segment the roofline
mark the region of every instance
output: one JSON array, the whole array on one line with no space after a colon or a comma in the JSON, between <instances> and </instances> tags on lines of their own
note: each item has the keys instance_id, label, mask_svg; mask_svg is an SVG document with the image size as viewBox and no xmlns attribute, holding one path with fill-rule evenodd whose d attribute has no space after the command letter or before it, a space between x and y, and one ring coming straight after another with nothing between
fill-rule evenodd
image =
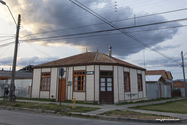
<instances>
[{"instance_id":1,"label":"roofline","mask_svg":"<svg viewBox=\"0 0 187 125\"><path fill-rule=\"evenodd\" d=\"M92 63L82 63L76 64L62 65L57 65L59 66L55 65L45 66L41 66L37 65L39 66L34 66L33 69L42 68L46 68L59 67L63 67L76 66L91 65L109 65L122 66L131 68L136 69L142 70L146 71L146 69L140 67L138 68L139 67L128 66L123 64L117 63L104 63L98 62L100 63L94 62L90 62Z\"/></svg>"}]
</instances>

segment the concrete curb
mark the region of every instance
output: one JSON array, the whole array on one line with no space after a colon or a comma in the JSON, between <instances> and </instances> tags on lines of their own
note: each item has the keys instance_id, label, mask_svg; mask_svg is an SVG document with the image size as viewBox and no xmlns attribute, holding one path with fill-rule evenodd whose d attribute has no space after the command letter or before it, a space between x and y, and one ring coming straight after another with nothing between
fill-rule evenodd
<instances>
[{"instance_id":1,"label":"concrete curb","mask_svg":"<svg viewBox=\"0 0 187 125\"><path fill-rule=\"evenodd\" d=\"M71 114L78 115L92 116L96 116L100 118L102 120L116 121L127 122L127 121L136 122L151 123L187 123L187 119L181 119L183 120L179 119L164 119L146 120L139 119L125 118L115 117L107 116L92 114L83 113L71 112Z\"/></svg>"},{"instance_id":2,"label":"concrete curb","mask_svg":"<svg viewBox=\"0 0 187 125\"><path fill-rule=\"evenodd\" d=\"M71 112L72 115L80 115L93 117L95 116L102 120L116 121L125 122L135 122L150 123L187 123L187 119L167 119L151 120L145 120L139 119L125 118L115 117L107 116L92 114L85 113ZM55 112L54 110L48 110L38 109L22 108L16 107L4 106L0 106L0 109L4 109L18 111L27 111L37 113L43 113L52 114L58 114L58 112L56 113Z\"/></svg>"}]
</instances>

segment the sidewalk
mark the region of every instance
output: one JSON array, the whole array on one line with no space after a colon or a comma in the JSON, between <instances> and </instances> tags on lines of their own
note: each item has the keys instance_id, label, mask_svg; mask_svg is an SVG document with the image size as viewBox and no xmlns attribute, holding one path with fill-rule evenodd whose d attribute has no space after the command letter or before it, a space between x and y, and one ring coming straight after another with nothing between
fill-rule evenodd
<instances>
[{"instance_id":1,"label":"sidewalk","mask_svg":"<svg viewBox=\"0 0 187 125\"><path fill-rule=\"evenodd\" d=\"M174 101L183 99L185 98L179 98L175 99L171 99L159 101L149 102L137 103L133 104L119 105L117 106L113 104L109 105L110 104L98 105L81 104L76 104L76 106L93 107L95 107L100 108L100 109L93 111L85 113L81 113L85 115L95 116L105 112L113 110L118 110L116 109L124 111L128 110L142 113L155 114L159 115L163 115L167 116L176 117L182 119L187 119L187 114L171 113L164 112L152 111L143 110L129 109L129 107L139 106L153 104L157 104L164 103L170 101ZM43 103L50 103L61 104L58 102L50 102L42 101L26 100L19 100L19 99L16 101L26 102ZM70 103L63 103L62 101L61 105L67 105L71 106L74 104ZM0 100L3 100L1 97Z\"/></svg>"}]
</instances>

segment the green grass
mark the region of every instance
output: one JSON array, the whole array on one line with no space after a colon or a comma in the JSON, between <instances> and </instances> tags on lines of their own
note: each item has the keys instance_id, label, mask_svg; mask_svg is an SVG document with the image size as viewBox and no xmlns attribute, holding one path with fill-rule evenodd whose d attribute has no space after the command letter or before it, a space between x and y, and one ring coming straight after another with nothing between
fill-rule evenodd
<instances>
[{"instance_id":1,"label":"green grass","mask_svg":"<svg viewBox=\"0 0 187 125\"><path fill-rule=\"evenodd\" d=\"M40 101L54 102L58 102L54 99L45 99L31 98L23 98L17 97L17 99L22 100L27 100ZM77 104L83 104L96 105L102 105L97 103L99 102L86 102L80 101L76 101ZM62 101L62 103L74 103L70 100L64 100L66 101Z\"/></svg>"},{"instance_id":2,"label":"green grass","mask_svg":"<svg viewBox=\"0 0 187 125\"><path fill-rule=\"evenodd\" d=\"M144 100L133 102L126 102L115 104L118 105L123 105L132 104L139 103L150 102L159 101L171 99L176 99L177 97L173 98L160 98L149 100Z\"/></svg>"},{"instance_id":3,"label":"green grass","mask_svg":"<svg viewBox=\"0 0 187 125\"><path fill-rule=\"evenodd\" d=\"M101 108L84 107L82 106L77 106L76 108L72 108L72 106L62 105L61 106L57 104L51 103L50 104L42 103L38 104L40 103L23 102L11 102L5 101L7 102L1 101L0 102L0 106L6 106L22 108L30 108L37 109L48 110L52 110L56 112L59 112L61 114L67 114L71 112L80 112L82 113L92 111L99 109Z\"/></svg>"},{"instance_id":4,"label":"green grass","mask_svg":"<svg viewBox=\"0 0 187 125\"><path fill-rule=\"evenodd\" d=\"M137 118L144 119L148 118L148 119L163 118L172 118L169 116L160 115L152 114L142 113L126 110L127 111L116 110L112 110L114 111L110 111L103 113L99 114L101 115L110 116L125 117L130 118L128 117L133 118Z\"/></svg>"},{"instance_id":5,"label":"green grass","mask_svg":"<svg viewBox=\"0 0 187 125\"><path fill-rule=\"evenodd\" d=\"M183 100L171 101L164 103L160 104L156 104L150 105L142 106L130 107L134 109L147 110L156 111L167 112L176 113L187 114L187 100L185 99L181 99Z\"/></svg>"}]
</instances>

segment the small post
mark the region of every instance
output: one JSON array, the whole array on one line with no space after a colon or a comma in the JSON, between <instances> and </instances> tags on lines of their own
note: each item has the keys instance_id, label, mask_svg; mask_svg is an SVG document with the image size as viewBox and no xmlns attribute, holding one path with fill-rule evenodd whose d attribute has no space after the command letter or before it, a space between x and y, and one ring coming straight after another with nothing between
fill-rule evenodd
<instances>
[{"instance_id":1,"label":"small post","mask_svg":"<svg viewBox=\"0 0 187 125\"><path fill-rule=\"evenodd\" d=\"M181 51L182 63L183 75L184 81L185 93L185 97L187 97L187 86L185 80L186 80L185 77L185 73L184 64L183 51Z\"/></svg>"},{"instance_id":2,"label":"small post","mask_svg":"<svg viewBox=\"0 0 187 125\"><path fill-rule=\"evenodd\" d=\"M76 102L76 98L74 96L73 98L72 102L73 100L73 104L72 108L76 108L75 104Z\"/></svg>"}]
</instances>

